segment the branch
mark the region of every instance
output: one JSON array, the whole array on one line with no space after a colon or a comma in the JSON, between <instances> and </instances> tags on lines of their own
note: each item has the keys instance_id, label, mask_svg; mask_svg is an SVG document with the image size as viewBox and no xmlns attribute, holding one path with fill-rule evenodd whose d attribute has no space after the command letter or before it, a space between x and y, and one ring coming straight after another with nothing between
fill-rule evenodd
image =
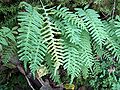
<instances>
[{"instance_id":1,"label":"branch","mask_svg":"<svg viewBox=\"0 0 120 90\"><path fill-rule=\"evenodd\" d=\"M114 18L116 6L116 0L114 0L114 2L112 12L112 20Z\"/></svg>"},{"instance_id":2,"label":"branch","mask_svg":"<svg viewBox=\"0 0 120 90\"><path fill-rule=\"evenodd\" d=\"M29 86L30 86L32 90L35 90L31 84L27 76L26 75L26 74L23 68L21 67L23 66L17 65L18 70L24 75L27 81Z\"/></svg>"}]
</instances>

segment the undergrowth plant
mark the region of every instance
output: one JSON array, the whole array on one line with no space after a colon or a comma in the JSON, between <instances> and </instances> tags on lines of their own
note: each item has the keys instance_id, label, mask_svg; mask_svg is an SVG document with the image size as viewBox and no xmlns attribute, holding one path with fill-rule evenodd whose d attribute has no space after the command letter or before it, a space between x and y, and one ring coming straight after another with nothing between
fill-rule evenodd
<instances>
[{"instance_id":1,"label":"undergrowth plant","mask_svg":"<svg viewBox=\"0 0 120 90\"><path fill-rule=\"evenodd\" d=\"M54 81L58 83L61 83L61 71L60 73L61 68L66 72L68 77L70 78L69 82L72 84L76 78L82 77L83 79L96 78L96 76L103 72L102 70L105 69L106 71L107 77L111 75L108 75L113 71L109 72L109 66L105 68L101 69L103 67L100 67L101 63L105 60L103 59L116 63L120 63L120 42L119 44L120 38L119 40L120 34L120 18L118 15L115 20L102 20L100 19L100 15L94 10L93 9L89 9L87 6L83 8L74 8L74 10L70 10L69 8L65 7L63 7L60 5L56 7L51 8L45 5L41 2L41 7L33 7L29 4L25 2L21 2L19 6L19 11L17 17L19 27L18 27L17 31L17 35L13 35L14 31L6 27L3 27L0 31L0 44L4 64L10 61L10 57L13 55L18 55L20 61L22 61L24 65L25 70L30 69L34 77L39 76L39 77L44 76L39 72L42 72L46 71L44 75L49 74ZM118 85L116 80L114 84L110 86L113 86ZM114 66L114 72L116 72L116 67ZM112 66L112 64L109 65ZM117 75L114 76L117 77Z\"/></svg>"}]
</instances>

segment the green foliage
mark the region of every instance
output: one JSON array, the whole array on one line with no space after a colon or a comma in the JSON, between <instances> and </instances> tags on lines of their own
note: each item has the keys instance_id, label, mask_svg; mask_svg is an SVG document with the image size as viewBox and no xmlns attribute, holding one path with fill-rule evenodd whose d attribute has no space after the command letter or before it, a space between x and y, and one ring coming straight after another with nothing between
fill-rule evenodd
<instances>
[{"instance_id":1,"label":"green foliage","mask_svg":"<svg viewBox=\"0 0 120 90\"><path fill-rule=\"evenodd\" d=\"M11 41L15 42L15 38L13 34L12 35L12 31L8 28L6 27L2 27L2 29L0 29L0 44L5 45L3 46L8 46L10 42Z\"/></svg>"},{"instance_id":2,"label":"green foliage","mask_svg":"<svg viewBox=\"0 0 120 90\"><path fill-rule=\"evenodd\" d=\"M51 8L51 6L45 6L40 0L41 6L34 7L29 4L25 2L21 2L19 6L19 11L17 17L19 27L17 30L17 35L13 35L13 31L8 28L4 27L0 30L0 44L2 47L2 55L4 63L8 63L11 57L18 54L20 62L22 60L26 71L29 67L34 77L36 77L37 70L38 70L43 66L47 67L48 73L52 79L56 82L61 83L61 69L66 72L66 76L70 78L69 82L74 83L75 78L81 78L86 81L88 80L90 85L94 88L100 89L100 85L103 90L107 88L107 87L114 90L117 86L119 89L119 71L118 64L120 60L120 38L119 40L120 34L120 17L118 16L113 20L101 20L99 14L95 10L87 8L90 6L82 8L74 8L70 9L61 5ZM95 4L99 4L104 0L95 0ZM85 3L83 5L87 4L87 0L81 1ZM65 4L66 3L70 0L66 0ZM74 2L79 2L75 0Z\"/></svg>"},{"instance_id":3,"label":"green foliage","mask_svg":"<svg viewBox=\"0 0 120 90\"><path fill-rule=\"evenodd\" d=\"M18 20L20 23L19 22L20 28L18 29L19 35L17 38L18 40L17 44L18 44L17 46L20 50L18 52L20 59L21 60L24 62L25 69L27 69L27 64L29 61L30 65L30 68L34 75L35 77L35 74L36 70L40 67L45 55L46 51L46 47L44 43L42 43L42 40L40 36L41 36L40 33L41 28L42 28L41 24L43 23L42 19L43 17L34 9L28 4L24 2L22 2L20 6L23 5L25 5L25 8L26 12L19 12L18 15Z\"/></svg>"},{"instance_id":4,"label":"green foliage","mask_svg":"<svg viewBox=\"0 0 120 90\"><path fill-rule=\"evenodd\" d=\"M56 38L57 35L61 34L58 30L50 20L49 13L50 9L45 9L45 5L44 7L42 3L42 7L43 11L44 11L42 15L45 15L43 16L44 18L44 24L42 25L44 25L41 31L41 35L43 39L43 42L47 43L48 53L51 54L52 58L51 56L51 61L52 59L55 63L54 62L55 71L55 75L58 68L59 70L59 66L62 65L63 54L62 53L62 42L61 44L62 39L58 38L60 37Z\"/></svg>"},{"instance_id":5,"label":"green foliage","mask_svg":"<svg viewBox=\"0 0 120 90\"><path fill-rule=\"evenodd\" d=\"M53 79L55 83L56 82L60 84L61 83L60 76L58 71L57 70L55 75L54 73L55 71L54 62L55 61L51 60L51 55L49 54L47 54L45 58L46 63L44 64L46 65L48 70L48 74L50 74L50 76L52 79L52 81Z\"/></svg>"},{"instance_id":6,"label":"green foliage","mask_svg":"<svg viewBox=\"0 0 120 90\"><path fill-rule=\"evenodd\" d=\"M28 86L28 85L24 77L18 72L14 72L10 69L3 67L6 69L2 70L1 69L0 76L0 90L15 90L19 88L20 89L30 89Z\"/></svg>"},{"instance_id":7,"label":"green foliage","mask_svg":"<svg viewBox=\"0 0 120 90\"><path fill-rule=\"evenodd\" d=\"M120 54L119 47L120 47L118 41L119 43L119 39L116 34L117 29L114 23L109 22L105 24L104 22L105 26L105 27L108 34L108 38L106 42L105 41L106 49L109 49L107 50L111 52L111 53L114 57L115 58L118 60L120 60L120 57L119 52ZM107 30L108 30L109 31L107 31Z\"/></svg>"},{"instance_id":8,"label":"green foliage","mask_svg":"<svg viewBox=\"0 0 120 90\"><path fill-rule=\"evenodd\" d=\"M120 78L119 81L115 83L113 83L112 88L112 90L119 90L120 88Z\"/></svg>"},{"instance_id":9,"label":"green foliage","mask_svg":"<svg viewBox=\"0 0 120 90\"><path fill-rule=\"evenodd\" d=\"M104 90L110 89L111 90L119 90L119 75L118 77L119 70L116 68L114 67L119 67L117 66L119 65L112 60L108 60L104 58L103 58L99 60L102 60L102 62L97 61L95 64L93 70L94 68L93 74L92 74L90 79L88 80L90 80L89 83L94 89L95 90L103 89Z\"/></svg>"},{"instance_id":10,"label":"green foliage","mask_svg":"<svg viewBox=\"0 0 120 90\"><path fill-rule=\"evenodd\" d=\"M10 59L16 52L16 44L15 46L16 41L14 35L13 36L13 31L6 27L2 27L2 29L0 29L0 45L2 45L2 47L1 51L3 55L2 57L3 61L3 63L8 63Z\"/></svg>"},{"instance_id":11,"label":"green foliage","mask_svg":"<svg viewBox=\"0 0 120 90\"><path fill-rule=\"evenodd\" d=\"M80 9L77 9L76 7L77 12L75 13L78 14L79 18L80 16L81 18L84 22L86 26L92 37L93 41L94 40L93 44L94 43L96 42L100 47L101 49L102 47L102 46L106 38L106 32L104 30L104 26L101 21L101 20L97 18L101 17L97 14L97 12L91 9L84 10Z\"/></svg>"},{"instance_id":12,"label":"green foliage","mask_svg":"<svg viewBox=\"0 0 120 90\"><path fill-rule=\"evenodd\" d=\"M7 4L2 2L2 3L0 2L0 25L2 28L4 26L12 28L16 23L17 22L17 18L16 19L17 11L18 11L18 4L19 4L19 2L18 3L9 4L9 2ZM5 0L6 1L6 0ZM9 1L9 0L8 1ZM11 0L10 0L11 1Z\"/></svg>"},{"instance_id":13,"label":"green foliage","mask_svg":"<svg viewBox=\"0 0 120 90\"><path fill-rule=\"evenodd\" d=\"M70 43L65 43L64 50L65 48L64 59L64 69L67 69L68 75L71 75L71 83L72 83L74 78L79 76L81 68L80 66L82 66L81 61L80 63L79 53L77 49L78 48L73 47L72 43L70 46Z\"/></svg>"}]
</instances>

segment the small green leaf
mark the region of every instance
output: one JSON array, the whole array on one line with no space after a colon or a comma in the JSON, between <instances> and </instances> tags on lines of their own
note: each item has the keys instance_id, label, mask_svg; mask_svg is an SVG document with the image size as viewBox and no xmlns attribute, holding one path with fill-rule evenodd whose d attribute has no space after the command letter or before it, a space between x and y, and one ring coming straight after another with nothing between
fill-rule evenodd
<instances>
[{"instance_id":1,"label":"small green leaf","mask_svg":"<svg viewBox=\"0 0 120 90\"><path fill-rule=\"evenodd\" d=\"M0 38L0 43L4 45L8 46L8 44L5 38L1 37Z\"/></svg>"}]
</instances>

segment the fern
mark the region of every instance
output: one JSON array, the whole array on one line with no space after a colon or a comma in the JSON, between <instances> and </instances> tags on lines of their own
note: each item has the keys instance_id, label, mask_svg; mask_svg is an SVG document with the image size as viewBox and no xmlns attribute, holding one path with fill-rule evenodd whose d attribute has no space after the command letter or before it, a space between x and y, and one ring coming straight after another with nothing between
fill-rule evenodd
<instances>
[{"instance_id":1,"label":"fern","mask_svg":"<svg viewBox=\"0 0 120 90\"><path fill-rule=\"evenodd\" d=\"M104 27L104 26L101 21L101 20L97 18L101 17L97 14L97 12L91 9L87 9L85 10L78 8L74 9L77 11L76 13L84 22L87 28L91 35L93 40L94 40L94 44L96 42L100 47L101 49L103 44L104 44L106 37L107 34L106 33L104 30L105 30Z\"/></svg>"},{"instance_id":2,"label":"fern","mask_svg":"<svg viewBox=\"0 0 120 90\"><path fill-rule=\"evenodd\" d=\"M87 29L84 24L81 18L80 18L75 14L69 11L69 9L65 7L59 8L62 6L58 6L57 9L58 10L53 10L53 11L55 14L54 18L56 18L55 21L52 21L57 25L55 26L59 25L61 25L57 27L61 30L62 34L66 37L64 38L71 40L69 41L75 44L78 45L80 41L80 34L82 31L82 29L86 29L85 30Z\"/></svg>"},{"instance_id":3,"label":"fern","mask_svg":"<svg viewBox=\"0 0 120 90\"><path fill-rule=\"evenodd\" d=\"M88 72L90 68L92 71L93 59L92 52L90 42L90 40L89 42L90 38L87 32L83 32L82 35L81 39L84 41L81 41L81 46L85 46L84 47L80 47L79 45L79 47L75 47L74 44L68 43L70 42L63 44L65 45L64 48L65 49L64 53L65 51L64 56L64 69L67 69L68 75L71 75L71 82L69 83L72 83L74 78L79 76L82 70L83 77L86 78L88 77Z\"/></svg>"},{"instance_id":4,"label":"fern","mask_svg":"<svg viewBox=\"0 0 120 90\"><path fill-rule=\"evenodd\" d=\"M110 51L114 58L117 58L115 59L120 60L120 54L119 47L120 47L118 43L116 42L118 38L117 39L116 34L115 29L116 31L114 24L113 22L113 24L110 22L106 23L104 23L105 27L107 30L106 29L108 37L108 38L106 42L105 41L105 45L108 50L109 51Z\"/></svg>"},{"instance_id":5,"label":"fern","mask_svg":"<svg viewBox=\"0 0 120 90\"><path fill-rule=\"evenodd\" d=\"M10 60L13 55L16 54L17 49L16 48L16 43L15 36L13 34L13 30L10 29L6 27L2 27L2 29L0 29L0 42L2 49L1 51L2 55L2 62L5 64L7 64Z\"/></svg>"},{"instance_id":6,"label":"fern","mask_svg":"<svg viewBox=\"0 0 120 90\"><path fill-rule=\"evenodd\" d=\"M44 22L43 26L44 26L41 31L41 35L43 39L44 40L42 41L47 43L48 54L49 52L52 56L51 60L52 59L54 62L55 60L54 68L55 66L55 74L54 72L55 76L58 68L59 70L59 66L62 65L63 61L61 60L63 60L62 47L61 39L58 37L57 39L56 36L62 33L58 32L58 28L56 28L54 24L50 21L49 13L50 9L45 9L45 7L42 3L42 8L44 12L43 14L44 18Z\"/></svg>"},{"instance_id":7,"label":"fern","mask_svg":"<svg viewBox=\"0 0 120 90\"><path fill-rule=\"evenodd\" d=\"M17 35L13 36L13 30L3 26L0 30L0 50L2 46L2 50L0 52L2 55L2 62L5 64L9 63L11 59L15 55L19 55L19 60L23 61L25 69L30 68L31 72L35 78L36 74L39 78L47 74L54 82L61 83L62 78L61 71L66 73L64 73L69 78L70 84L74 83L74 80L80 78L82 83L79 84L83 85L83 80L85 80L84 84L85 83L90 80L91 85L98 89L101 85L105 90L104 86L113 89L119 89L119 79L118 81L119 75L118 69L119 71L118 63L120 60L120 17L118 16L113 20L106 20L102 21L100 15L96 11L92 9L88 9L87 6L84 9L80 8L68 8L60 6L51 8L52 2L48 5L43 5L41 0L40 1L35 8L29 4L25 2L21 2L19 6L19 10L17 18L19 27L17 30ZM16 13L17 8L15 3L15 7L10 5L11 10L7 9L10 7L4 8L5 7L0 8L0 12L5 15L9 15L7 14L9 13L13 14L11 16ZM12 27L10 23L16 21L16 16L9 19L5 17L5 26ZM92 4L100 4L97 0ZM1 21L1 26L4 23ZM70 0L66 0L67 3ZM74 2L79 2L75 1L71 0ZM116 80L117 82L112 82ZM44 3L47 1L43 1ZM47 71L44 73L42 72ZM39 4L40 4L41 2L41 6Z\"/></svg>"},{"instance_id":8,"label":"fern","mask_svg":"<svg viewBox=\"0 0 120 90\"><path fill-rule=\"evenodd\" d=\"M58 70L56 71L56 75L55 73L54 75L55 71L54 61L52 60L51 59L52 56L51 55L47 53L45 59L46 63L45 61L45 65L46 65L48 70L48 74L50 74L50 76L54 82L56 82L60 84L61 83L60 78L60 76Z\"/></svg>"},{"instance_id":9,"label":"fern","mask_svg":"<svg viewBox=\"0 0 120 90\"><path fill-rule=\"evenodd\" d=\"M21 6L25 6L24 9L25 7L25 12L19 12L18 19L20 27L18 30L19 34L18 38L17 36L18 42L17 41L18 46L17 46L20 50L18 52L20 59L21 60L25 63L24 64L25 69L27 69L27 64L30 63L30 68L33 73L34 77L35 75L36 70L40 67L45 55L46 51L46 45L40 40L42 40L40 35L40 31L42 27L41 26L43 22L42 18L44 18L33 8L32 7L32 6L24 2L23 3L22 1Z\"/></svg>"},{"instance_id":10,"label":"fern","mask_svg":"<svg viewBox=\"0 0 120 90\"><path fill-rule=\"evenodd\" d=\"M12 44L6 47L3 47L2 54L2 58L3 60L1 61L5 64L9 63L9 62L13 56L17 53L16 45L14 44Z\"/></svg>"},{"instance_id":11,"label":"fern","mask_svg":"<svg viewBox=\"0 0 120 90\"><path fill-rule=\"evenodd\" d=\"M84 79L86 79L90 74L90 72L93 72L94 62L95 58L94 57L96 53L100 58L109 56L108 60L109 59L110 61L110 55L111 55L116 58L119 59L119 44L114 40L119 40L116 36L115 32L112 30L116 28L111 29L110 23L106 23L101 21L99 18L100 16L94 10L90 9L86 9L76 8L74 13L67 8L65 7L58 6L57 9L53 8L48 8L46 5L45 7L41 1L41 3L42 7L40 8L35 7L35 8L28 4L24 2L22 2L19 6L24 7L24 11L19 12L18 19L20 27L18 30L19 34L17 38L17 45L19 50L18 52L20 59L24 62L25 68L27 68L28 64L34 76L35 76L36 72L42 65L43 64L45 64L47 68L52 79L56 82L60 82L60 78L59 71L60 66L64 66L64 70L67 70L67 75L71 77L70 83L73 83L74 78L78 77L81 73ZM96 51L93 53L94 49ZM106 56L104 55L107 54Z\"/></svg>"},{"instance_id":12,"label":"fern","mask_svg":"<svg viewBox=\"0 0 120 90\"><path fill-rule=\"evenodd\" d=\"M68 22L72 22L72 25L76 25L76 23L79 28L80 26L79 21L80 19L76 16L78 15L76 15L71 12L70 12L68 8L64 7L61 8L61 6L59 6L58 5L57 10L54 10L52 11L56 14L54 15L62 18Z\"/></svg>"},{"instance_id":13,"label":"fern","mask_svg":"<svg viewBox=\"0 0 120 90\"><path fill-rule=\"evenodd\" d=\"M65 49L64 52L64 69L67 69L68 76L69 74L71 77L71 81L70 79L71 82L69 83L72 83L74 78L79 76L82 64L81 64L79 56L79 50L78 52L77 48L75 48L72 44L64 42L66 43L63 45L65 45L64 48Z\"/></svg>"},{"instance_id":14,"label":"fern","mask_svg":"<svg viewBox=\"0 0 120 90\"><path fill-rule=\"evenodd\" d=\"M15 42L15 38L13 34L12 35L12 30L10 30L10 29L6 27L2 27L2 29L0 29L0 44L7 46L8 46L10 41L11 41Z\"/></svg>"},{"instance_id":15,"label":"fern","mask_svg":"<svg viewBox=\"0 0 120 90\"><path fill-rule=\"evenodd\" d=\"M82 66L83 68L82 69L83 75L85 79L87 78L89 73L88 74L89 69L88 71L89 68L92 72L92 67L94 63L93 59L94 61L94 58L92 53L92 49L90 39L89 33L85 31L86 32L82 32L81 40L82 38L81 42L81 46L83 46L81 52L80 57L82 61L81 61L83 65Z\"/></svg>"},{"instance_id":16,"label":"fern","mask_svg":"<svg viewBox=\"0 0 120 90\"><path fill-rule=\"evenodd\" d=\"M110 39L111 40L106 41L105 45L107 45L106 49L107 48L110 52L111 51L113 52L110 54L114 55L114 59L115 58L118 60L120 60L120 55L119 46L114 40Z\"/></svg>"}]
</instances>

